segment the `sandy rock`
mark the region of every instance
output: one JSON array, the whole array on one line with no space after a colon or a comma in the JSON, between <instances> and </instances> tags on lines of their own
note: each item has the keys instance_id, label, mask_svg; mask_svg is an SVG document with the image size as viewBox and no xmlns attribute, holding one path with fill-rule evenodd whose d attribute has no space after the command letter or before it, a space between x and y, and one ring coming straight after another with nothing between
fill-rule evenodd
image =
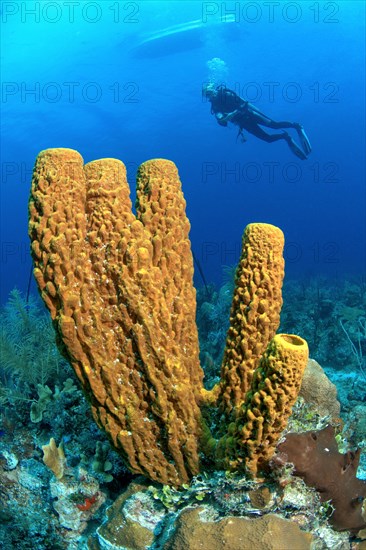
<instances>
[{"instance_id":1,"label":"sandy rock","mask_svg":"<svg viewBox=\"0 0 366 550\"><path fill-rule=\"evenodd\" d=\"M314 405L321 416L331 416L332 420L336 421L339 417L340 413L340 404L337 398L337 388L329 379L326 375L322 367L314 359L309 359L303 376L302 384L299 395L304 398L305 402Z\"/></svg>"},{"instance_id":2,"label":"sandy rock","mask_svg":"<svg viewBox=\"0 0 366 550\"><path fill-rule=\"evenodd\" d=\"M205 521L201 516L207 512L202 508L186 509L178 518L176 524L176 530L173 536L164 546L164 550L230 550L257 549L276 550L283 549L310 550L313 538L311 534L304 532L294 523L272 514L267 515L257 519L249 519L233 516L224 518L219 521Z\"/></svg>"}]
</instances>

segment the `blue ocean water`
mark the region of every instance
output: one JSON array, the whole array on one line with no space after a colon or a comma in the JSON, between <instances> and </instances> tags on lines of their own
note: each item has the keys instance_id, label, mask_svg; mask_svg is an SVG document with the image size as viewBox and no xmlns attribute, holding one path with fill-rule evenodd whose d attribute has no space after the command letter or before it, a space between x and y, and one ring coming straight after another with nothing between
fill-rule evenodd
<instances>
[{"instance_id":1,"label":"blue ocean water","mask_svg":"<svg viewBox=\"0 0 366 550\"><path fill-rule=\"evenodd\" d=\"M77 148L86 162L103 157L117 157L126 163L132 189L137 165L156 156L171 159L178 165L191 223L192 246L208 281L221 282L222 266L233 264L238 259L242 231L248 222L261 221L279 225L286 236L286 276L325 274L337 278L365 273L365 167L364 30L365 3L361 1L321 2L189 2L171 1L114 2L106 0L98 2L2 2L2 85L1 304L14 286L25 291L31 266L27 233L27 204L32 170L37 153L49 147ZM247 143L241 143L235 127L220 127L210 113L210 103L201 95L202 85L214 77L275 120L299 121L304 127L314 149L306 161L296 158L283 140L270 145L247 133ZM216 59L216 74L208 67L211 60Z\"/></svg>"}]
</instances>

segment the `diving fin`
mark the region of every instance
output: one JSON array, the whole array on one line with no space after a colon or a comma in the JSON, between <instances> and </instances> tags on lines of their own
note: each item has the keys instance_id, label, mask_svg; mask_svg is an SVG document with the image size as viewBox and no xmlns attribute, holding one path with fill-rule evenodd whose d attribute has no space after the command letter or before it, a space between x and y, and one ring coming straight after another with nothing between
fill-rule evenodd
<instances>
[{"instance_id":1,"label":"diving fin","mask_svg":"<svg viewBox=\"0 0 366 550\"><path fill-rule=\"evenodd\" d=\"M312 150L310 142L302 126L300 124L297 129L300 141L306 156L309 155Z\"/></svg>"},{"instance_id":2,"label":"diving fin","mask_svg":"<svg viewBox=\"0 0 366 550\"><path fill-rule=\"evenodd\" d=\"M296 156L302 160L304 160L308 157L305 154L295 142L287 132L284 132L285 136L284 137L286 140L291 150Z\"/></svg>"}]
</instances>

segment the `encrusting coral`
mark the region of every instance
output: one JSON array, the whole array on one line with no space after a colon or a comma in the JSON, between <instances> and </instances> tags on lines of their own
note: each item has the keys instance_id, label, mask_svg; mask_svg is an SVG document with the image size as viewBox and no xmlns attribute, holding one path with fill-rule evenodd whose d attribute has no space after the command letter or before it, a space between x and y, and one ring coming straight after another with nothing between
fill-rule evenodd
<instances>
[{"instance_id":1,"label":"encrusting coral","mask_svg":"<svg viewBox=\"0 0 366 550\"><path fill-rule=\"evenodd\" d=\"M84 165L80 154L70 149L48 149L38 156L34 170L29 208L30 218L29 226L35 275L42 297L50 311L62 350L71 363L91 403L94 419L107 433L131 470L161 483L179 486L199 472L203 454L207 463L257 474L272 455L298 393L308 356L307 343L296 335L274 335L279 325L283 271L283 233L270 224L250 224L244 233L242 253L236 275L236 284L220 383L210 391L204 389L195 319L196 309L192 256L188 234L190 225L185 213L185 203L177 170L171 161L156 159L143 163L138 170L136 217L133 213L124 163L114 159L103 159ZM209 429L209 410L217 412L222 420L216 439Z\"/></svg>"}]
</instances>

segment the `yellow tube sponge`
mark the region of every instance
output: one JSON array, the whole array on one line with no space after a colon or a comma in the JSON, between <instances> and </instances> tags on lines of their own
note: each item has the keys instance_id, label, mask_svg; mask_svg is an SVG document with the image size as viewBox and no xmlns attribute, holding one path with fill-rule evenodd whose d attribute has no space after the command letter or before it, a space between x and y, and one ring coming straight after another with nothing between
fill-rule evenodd
<instances>
[{"instance_id":1,"label":"yellow tube sponge","mask_svg":"<svg viewBox=\"0 0 366 550\"><path fill-rule=\"evenodd\" d=\"M230 323L222 365L219 404L228 416L231 412L235 415L240 411L251 385L254 372L258 368L259 362L269 343L277 331L280 321L280 313L282 305L282 296L281 292L284 273L284 262L283 258L284 238L282 231L273 225L261 223L252 223L247 226L243 236L241 257L236 272L234 293L230 316Z\"/></svg>"},{"instance_id":2,"label":"yellow tube sponge","mask_svg":"<svg viewBox=\"0 0 366 550\"><path fill-rule=\"evenodd\" d=\"M133 215L124 165L115 159L102 159L83 166L83 160L76 151L65 149L50 149L39 154L34 171L30 203L30 231L36 278L43 298L49 308L65 350L91 402L94 418L106 431L132 471L164 483L175 485L186 481L199 471L198 447L201 429L201 416L197 401L203 377L198 358L198 337L195 322L195 293L192 282L193 264L188 234L190 226L185 214L185 204L176 167L172 162L159 159L144 163L139 169L137 216Z\"/></svg>"},{"instance_id":3,"label":"yellow tube sponge","mask_svg":"<svg viewBox=\"0 0 366 550\"><path fill-rule=\"evenodd\" d=\"M236 422L230 425L228 434L219 441L217 448L217 457L222 459L226 467L231 470L244 470L255 476L259 471L263 470L274 453L279 438L286 425L299 392L302 378L308 359L309 352L306 341L296 335L284 334L277 334L271 341L254 374L250 391L247 395L245 403L239 412Z\"/></svg>"},{"instance_id":4,"label":"yellow tube sponge","mask_svg":"<svg viewBox=\"0 0 366 550\"><path fill-rule=\"evenodd\" d=\"M114 159L96 160L85 165L79 153L69 149L50 149L39 153L34 170L29 208L29 230L35 275L42 297L51 313L61 349L72 365L90 402L95 421L104 429L132 472L142 474L154 481L176 486L182 485L200 471L202 455L210 467L246 470L255 475L265 466L285 425L298 392L307 356L307 344L297 336L275 334L279 324L283 270L283 235L280 229L268 224L249 224L244 233L242 254L236 274L236 283L220 383L211 392L204 390L196 324L196 296L193 284L193 263L189 235L190 225L185 212L186 207L176 166L171 161L156 159L143 163L138 170L136 216L133 212L124 163ZM211 419L218 442L209 431Z\"/></svg>"}]
</instances>

